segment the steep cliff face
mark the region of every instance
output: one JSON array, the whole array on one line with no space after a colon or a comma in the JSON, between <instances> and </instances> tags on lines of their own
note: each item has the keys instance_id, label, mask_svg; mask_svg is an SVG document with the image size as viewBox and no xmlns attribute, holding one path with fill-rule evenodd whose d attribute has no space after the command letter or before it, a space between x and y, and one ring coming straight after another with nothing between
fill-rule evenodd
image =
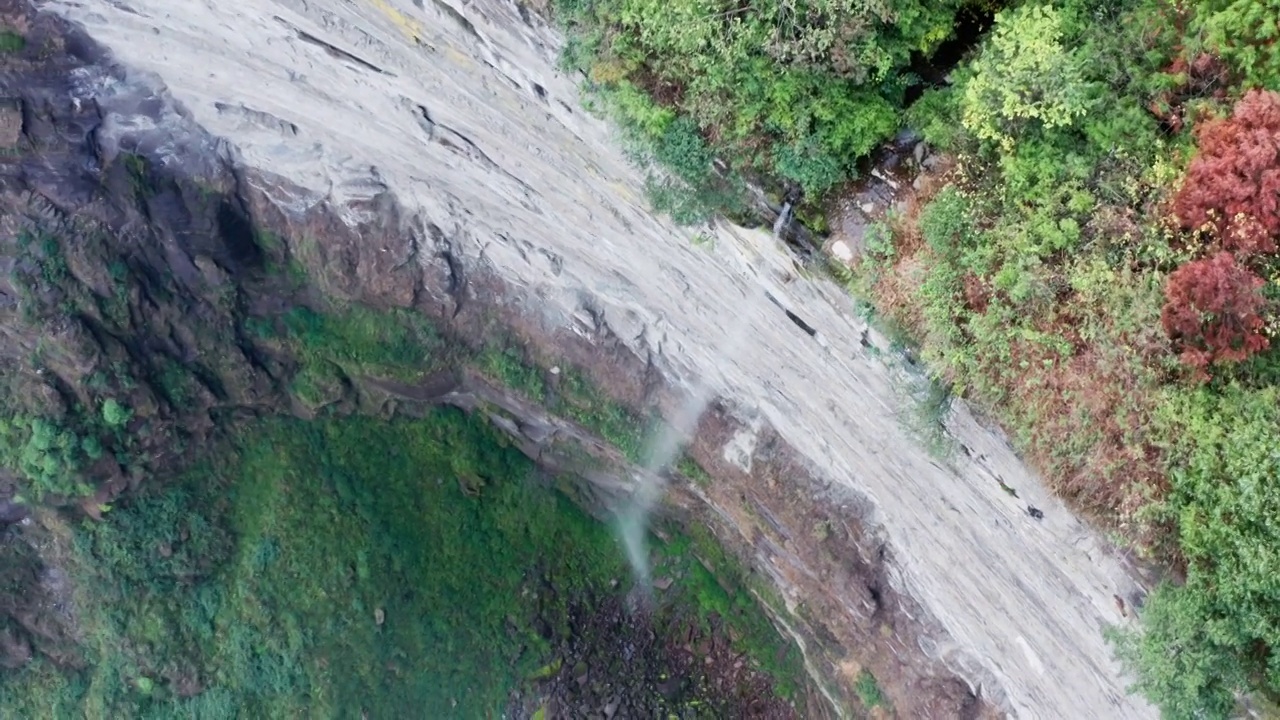
<instances>
[{"instance_id":1,"label":"steep cliff face","mask_svg":"<svg viewBox=\"0 0 1280 720\"><path fill-rule=\"evenodd\" d=\"M258 0L234 4L163 0L53 0L38 21L13 2L5 12L30 26L27 40L66 60L9 71L4 93L19 99L23 135L4 159L7 237L20 274L48 280L65 271L86 293L77 301L53 282L4 289L10 297L47 291L49 316L27 322L76 352L47 359L51 381L26 381L93 407L116 395L150 425L135 451L142 464L163 464L171 427L197 439L215 411L281 405L288 364L262 351L233 319L247 307L266 310L307 296L280 268L298 265L320 294L425 313L461 341L479 342L500 333L516 338L540 366L582 367L619 402L673 417L703 393L718 399L699 423L690 454L715 480L672 489L671 510L712 526L728 545L747 549L784 598L780 621L793 629L836 706L852 705L854 679L864 667L876 672L902 716L1149 717L1153 710L1127 695L1099 629L1125 620L1112 595L1129 596L1137 586L1103 542L1046 493L1000 437L960 409L949 426L966 451L952 463L935 460L898 422L905 401L883 340L867 328L838 289L809 277L768 234L720 224L709 245L649 214L639 193L639 177L617 148L606 124L583 111L573 79L554 70L559 38L527 7L506 2ZM486 409L533 454L553 463L554 441L587 432L492 384L463 375L415 385L364 384L360 401L383 411L405 401L440 401ZM158 377L171 363L185 392L180 398L108 376L99 392L88 377L113 360ZM22 368L36 338L14 332L3 350ZM78 239L72 247L16 238L46 226ZM110 475L98 503L129 486L128 468L103 468ZM85 29L63 40L53 15ZM113 283L129 289L113 307Z\"/></svg>"}]
</instances>

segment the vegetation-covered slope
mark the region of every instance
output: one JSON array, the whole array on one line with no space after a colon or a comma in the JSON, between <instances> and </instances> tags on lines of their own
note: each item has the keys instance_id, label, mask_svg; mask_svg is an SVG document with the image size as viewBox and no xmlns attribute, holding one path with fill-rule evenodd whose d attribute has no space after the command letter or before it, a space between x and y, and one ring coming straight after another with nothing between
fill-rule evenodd
<instances>
[{"instance_id":1,"label":"vegetation-covered slope","mask_svg":"<svg viewBox=\"0 0 1280 720\"><path fill-rule=\"evenodd\" d=\"M699 222L718 210L737 215L744 178L789 181L805 190L810 208L855 172L858 158L906 125L948 156L949 173L903 215L886 218L892 241L871 244L854 276L839 272L923 349L936 378L997 415L1060 494L1172 569L1174 581L1149 598L1143 635L1120 634L1120 651L1140 676L1139 687L1171 717L1223 716L1246 687L1280 697L1280 557L1277 381L1280 349L1272 347L1280 313L1280 5L1273 0L1157 0L963 3L863 2L644 2L640 0L563 1L556 8L573 39L565 58L629 130L641 155L666 165L650 182L655 204L682 221ZM929 55L954 34L958 18L989 19L989 29L943 83L927 74Z\"/></svg>"},{"instance_id":2,"label":"vegetation-covered slope","mask_svg":"<svg viewBox=\"0 0 1280 720\"><path fill-rule=\"evenodd\" d=\"M768 681L748 673L733 688L709 662L686 668L674 642L685 642L685 624L728 623L741 646L768 664L790 694L803 672L753 604L733 601L697 558L729 570L713 546L681 538L660 550L663 571L681 579L662 599L653 627L594 619L605 608L618 607L630 580L610 530L533 477L533 466L483 421L454 410L440 410L420 420L389 422L353 417L312 421L266 420L248 424L212 458L167 487L155 487L111 510L104 522L43 517L49 551L76 582L64 601L83 635L83 670L70 672L41 657L0 677L0 705L17 717L403 717L498 717L521 689L536 702L542 682L585 675L636 714L665 711L691 717L742 713L749 703L769 704ZM629 643L636 654L627 664L591 651ZM682 678L679 686L657 687L671 674Z\"/></svg>"}]
</instances>

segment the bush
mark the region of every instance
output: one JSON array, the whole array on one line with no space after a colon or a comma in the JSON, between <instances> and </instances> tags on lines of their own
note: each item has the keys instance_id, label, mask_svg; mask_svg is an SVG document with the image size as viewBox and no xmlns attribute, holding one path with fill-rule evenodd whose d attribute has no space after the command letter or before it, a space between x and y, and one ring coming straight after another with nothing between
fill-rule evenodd
<instances>
[{"instance_id":1,"label":"bush","mask_svg":"<svg viewBox=\"0 0 1280 720\"><path fill-rule=\"evenodd\" d=\"M33 418L19 418L0 422L0 451L6 466L13 468L30 482L34 499L38 501L51 494L72 497L89 495L93 489L82 479L80 472L85 454L91 459L102 454L101 445L93 438L81 438L74 432L49 419L37 417Z\"/></svg>"},{"instance_id":2,"label":"bush","mask_svg":"<svg viewBox=\"0 0 1280 720\"><path fill-rule=\"evenodd\" d=\"M1171 275L1166 286L1166 304L1162 313L1162 324L1171 338L1180 349L1183 362L1196 369L1201 377L1210 364L1223 362L1239 362L1270 346L1263 332L1264 322L1258 313L1264 302L1260 291L1264 281L1239 264L1231 253L1223 251L1210 258L1187 263Z\"/></svg>"},{"instance_id":3,"label":"bush","mask_svg":"<svg viewBox=\"0 0 1280 720\"><path fill-rule=\"evenodd\" d=\"M1169 719L1228 718L1234 706L1234 694L1247 686L1247 680L1235 648L1229 639L1221 637L1206 620L1213 613L1207 605L1209 598L1204 589L1182 588L1163 583L1147 599L1144 611L1144 633L1130 632L1113 633L1111 639L1116 644L1118 657L1140 677L1131 689L1140 692L1160 708L1163 717Z\"/></svg>"},{"instance_id":4,"label":"bush","mask_svg":"<svg viewBox=\"0 0 1280 720\"><path fill-rule=\"evenodd\" d=\"M788 144L776 146L774 160L775 168L778 174L799 184L808 197L819 197L825 192L847 178L847 174L841 163L835 158L812 144L801 146Z\"/></svg>"},{"instance_id":5,"label":"bush","mask_svg":"<svg viewBox=\"0 0 1280 720\"><path fill-rule=\"evenodd\" d=\"M1145 636L1119 633L1119 655L1139 676L1137 687L1170 718L1227 718L1234 708L1234 695L1256 681L1273 692L1280 690L1280 665L1274 651L1280 644L1280 556L1274 551L1280 544L1280 455L1273 449L1280 424L1280 393L1274 388L1251 392L1231 385L1219 393L1204 389L1170 395L1158 416L1163 436L1171 440L1168 452L1171 493L1155 513L1176 522L1188 567L1184 587L1163 586L1150 596L1144 610Z\"/></svg>"},{"instance_id":6,"label":"bush","mask_svg":"<svg viewBox=\"0 0 1280 720\"><path fill-rule=\"evenodd\" d=\"M123 405L113 398L109 398L103 403L102 412L102 417L107 426L113 428L117 428L126 424L133 417L133 410Z\"/></svg>"},{"instance_id":7,"label":"bush","mask_svg":"<svg viewBox=\"0 0 1280 720\"><path fill-rule=\"evenodd\" d=\"M1081 61L1063 46L1063 18L1055 8L1042 5L1028 5L996 14L994 31L972 66L972 75L965 84L962 100L964 126L982 140L993 141L1008 149L1012 147L1015 136L1034 124L1047 129L1068 126L1086 113L1088 92Z\"/></svg>"},{"instance_id":8,"label":"bush","mask_svg":"<svg viewBox=\"0 0 1280 720\"><path fill-rule=\"evenodd\" d=\"M1208 231L1220 247L1241 255L1276 252L1275 239L1280 236L1280 93L1269 91L1250 91L1237 103L1230 118L1205 124L1199 132L1199 153L1191 164L1174 204L1175 215L1184 228Z\"/></svg>"},{"instance_id":9,"label":"bush","mask_svg":"<svg viewBox=\"0 0 1280 720\"><path fill-rule=\"evenodd\" d=\"M924 92L919 99L908 108L905 114L906 124L919 132L925 141L938 148L951 149L957 145L962 136L956 93L952 87L941 89L931 89Z\"/></svg>"},{"instance_id":10,"label":"bush","mask_svg":"<svg viewBox=\"0 0 1280 720\"><path fill-rule=\"evenodd\" d=\"M1276 87L1280 82L1280 51L1277 47L1278 28L1276 19L1280 17L1280 0L1198 0L1194 5L1188 36L1193 38L1200 37L1207 48L1227 59L1248 84L1259 87Z\"/></svg>"}]
</instances>

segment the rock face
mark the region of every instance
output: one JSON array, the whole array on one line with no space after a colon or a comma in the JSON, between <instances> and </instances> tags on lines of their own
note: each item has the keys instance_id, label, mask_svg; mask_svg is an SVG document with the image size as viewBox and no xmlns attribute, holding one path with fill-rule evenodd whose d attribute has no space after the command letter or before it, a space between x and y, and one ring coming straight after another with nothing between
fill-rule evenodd
<instances>
[{"instance_id":1,"label":"rock face","mask_svg":"<svg viewBox=\"0 0 1280 720\"><path fill-rule=\"evenodd\" d=\"M836 705L852 704L854 679L864 666L875 672L902 717L1154 717L1154 709L1130 696L1100 632L1104 624L1125 622L1112 597L1134 593L1135 582L1101 540L1047 493L1001 438L960 409L949 424L966 451L952 464L935 460L903 427L899 373L879 359L889 344L867 330L840 289L805 276L768 234L720 225L709 246L647 213L638 172L626 163L606 124L583 111L574 79L555 71L559 38L526 7L502 0L244 0L230 4L189 0L49 0L40 7L81 26L88 36L68 43L67 51L82 61L57 88L23 96L24 132L39 134L43 117L71 141L88 143L100 171L142 157L157 176L182 178L184 198L199 187L228 201L207 214L225 245L201 247L197 235L178 233L151 262L196 288L211 288L255 263L256 245L234 242L247 222L274 231L330 294L383 305L419 308L466 336L497 327L520 338L541 360L585 366L618 400L675 414L704 393L718 399L699 424L691 453L717 482L674 492L670 506L708 518L726 540L750 548L792 612L780 618L804 644L813 670ZM229 406L266 402L254 356L248 352L217 372L245 375L243 396L222 399ZM66 207L79 201L75 193L29 167L24 182ZM152 211L152 224L178 221Z\"/></svg>"}]
</instances>

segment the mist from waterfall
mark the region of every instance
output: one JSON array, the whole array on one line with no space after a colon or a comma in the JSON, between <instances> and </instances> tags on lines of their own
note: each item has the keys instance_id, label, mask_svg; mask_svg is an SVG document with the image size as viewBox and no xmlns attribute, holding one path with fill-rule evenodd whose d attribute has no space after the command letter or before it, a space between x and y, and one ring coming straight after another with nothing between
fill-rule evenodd
<instances>
[{"instance_id":1,"label":"mist from waterfall","mask_svg":"<svg viewBox=\"0 0 1280 720\"><path fill-rule=\"evenodd\" d=\"M637 488L616 513L617 528L636 581L636 589L647 606L652 595L651 572L647 535L650 514L665 492L664 472L679 455L692 436L699 420L713 397L711 384L699 378L694 380L692 391L676 413L658 428L648 442L644 456L643 472L637 480ZM752 307L768 296L762 289L737 315L721 350L725 358L734 358L742 347L753 317Z\"/></svg>"}]
</instances>

